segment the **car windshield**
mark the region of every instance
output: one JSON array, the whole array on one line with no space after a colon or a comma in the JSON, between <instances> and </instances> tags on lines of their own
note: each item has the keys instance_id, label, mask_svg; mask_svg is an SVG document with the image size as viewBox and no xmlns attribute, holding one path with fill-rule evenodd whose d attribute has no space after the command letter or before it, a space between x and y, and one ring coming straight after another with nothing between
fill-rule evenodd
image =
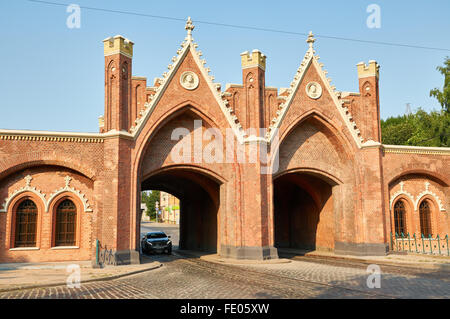
<instances>
[{"instance_id":1,"label":"car windshield","mask_svg":"<svg viewBox=\"0 0 450 319\"><path fill-rule=\"evenodd\" d=\"M167 237L165 233L161 232L156 232L158 233L148 233L147 236L148 239L159 238L163 238Z\"/></svg>"}]
</instances>

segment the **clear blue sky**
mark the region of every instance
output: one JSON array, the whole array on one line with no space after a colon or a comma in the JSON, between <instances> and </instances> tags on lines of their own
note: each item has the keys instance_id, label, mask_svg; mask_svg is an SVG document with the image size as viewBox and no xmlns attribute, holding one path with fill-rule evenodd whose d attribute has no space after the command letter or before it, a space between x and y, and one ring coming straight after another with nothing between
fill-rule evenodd
<instances>
[{"instance_id":1,"label":"clear blue sky","mask_svg":"<svg viewBox=\"0 0 450 319\"><path fill-rule=\"evenodd\" d=\"M66 7L35 3L24 0L0 0L0 28L1 42L0 59L3 63L0 81L0 128L92 132L98 132L98 116L104 113L104 64L102 39L120 34L134 41L133 75L148 77L149 85L164 72L185 36L184 22L86 10L81 9L81 29L68 29ZM443 48L450 48L450 0L423 1L382 0L324 1L164 1L48 0L56 2L109 9L183 18L191 16L195 24L194 37L218 83L241 83L240 52L257 48L267 55L266 86L288 87L307 49L304 36L239 29L195 23L200 20L230 24L254 26L306 33L312 30L315 34ZM414 109L420 106L427 110L440 109L439 104L428 95L431 88L443 86L443 78L436 69L450 52L386 46L317 38L315 48L338 91L358 91L356 63L376 59L381 66L380 76L381 113L383 118L404 113L406 102ZM369 29L366 24L368 4L379 4L381 11L381 29Z\"/></svg>"}]
</instances>

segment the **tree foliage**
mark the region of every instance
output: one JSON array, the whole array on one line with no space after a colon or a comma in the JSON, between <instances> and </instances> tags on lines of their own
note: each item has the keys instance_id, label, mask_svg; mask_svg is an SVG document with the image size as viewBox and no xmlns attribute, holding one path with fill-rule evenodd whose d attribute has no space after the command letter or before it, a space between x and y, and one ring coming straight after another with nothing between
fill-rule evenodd
<instances>
[{"instance_id":1,"label":"tree foliage","mask_svg":"<svg viewBox=\"0 0 450 319\"><path fill-rule=\"evenodd\" d=\"M142 202L146 204L147 210L147 215L152 219L156 218L156 214L155 205L158 200L159 203L160 199L160 191L152 190L153 191L146 192L142 192Z\"/></svg>"},{"instance_id":2,"label":"tree foliage","mask_svg":"<svg viewBox=\"0 0 450 319\"><path fill-rule=\"evenodd\" d=\"M424 146L450 147L450 113L442 111L439 112L435 111L428 113L421 109L419 109L415 114L392 117L381 121L382 140L383 144L400 145Z\"/></svg>"},{"instance_id":3,"label":"tree foliage","mask_svg":"<svg viewBox=\"0 0 450 319\"><path fill-rule=\"evenodd\" d=\"M434 89L430 91L430 96L435 97L438 101L444 110L445 112L449 113L450 111L450 59L448 56L444 62L444 66L438 66L437 69L444 77L444 86L442 90L442 91L437 88Z\"/></svg>"},{"instance_id":4,"label":"tree foliage","mask_svg":"<svg viewBox=\"0 0 450 319\"><path fill-rule=\"evenodd\" d=\"M450 58L447 57L443 66L438 67L439 72L444 75L444 86L442 91L436 88L430 91L430 96L435 97L442 106L442 111L432 111L429 113L420 108L413 114L394 117L390 117L385 120L381 120L381 124L382 140L383 144L400 145L425 146L450 147Z\"/></svg>"}]
</instances>

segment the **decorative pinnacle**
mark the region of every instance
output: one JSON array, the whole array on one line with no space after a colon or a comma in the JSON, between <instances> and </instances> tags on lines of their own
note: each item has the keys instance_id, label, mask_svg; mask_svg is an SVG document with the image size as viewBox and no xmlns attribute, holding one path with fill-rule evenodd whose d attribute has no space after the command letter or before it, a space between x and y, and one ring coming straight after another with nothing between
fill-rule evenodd
<instances>
[{"instance_id":1,"label":"decorative pinnacle","mask_svg":"<svg viewBox=\"0 0 450 319\"><path fill-rule=\"evenodd\" d=\"M72 178L70 176L66 176L65 179L65 186L66 188L69 187L70 182Z\"/></svg>"},{"instance_id":2,"label":"decorative pinnacle","mask_svg":"<svg viewBox=\"0 0 450 319\"><path fill-rule=\"evenodd\" d=\"M310 31L308 37L306 41L309 45L310 48L312 48L315 41L316 40L313 35L312 31Z\"/></svg>"},{"instance_id":3,"label":"decorative pinnacle","mask_svg":"<svg viewBox=\"0 0 450 319\"><path fill-rule=\"evenodd\" d=\"M32 179L33 178L29 175L28 175L24 178L26 181L26 186L29 187L30 187L30 183Z\"/></svg>"},{"instance_id":4,"label":"decorative pinnacle","mask_svg":"<svg viewBox=\"0 0 450 319\"><path fill-rule=\"evenodd\" d=\"M192 22L191 17L188 17L185 27L185 28L187 31L187 35L189 39L192 39L192 31L193 31L195 27Z\"/></svg>"}]
</instances>

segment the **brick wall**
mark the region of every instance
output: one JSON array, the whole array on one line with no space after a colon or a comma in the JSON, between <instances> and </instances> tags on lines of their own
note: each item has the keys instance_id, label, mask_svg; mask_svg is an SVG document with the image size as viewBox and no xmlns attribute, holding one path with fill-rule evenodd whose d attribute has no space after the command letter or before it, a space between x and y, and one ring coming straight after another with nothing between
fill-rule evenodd
<instances>
[{"instance_id":1,"label":"brick wall","mask_svg":"<svg viewBox=\"0 0 450 319\"><path fill-rule=\"evenodd\" d=\"M231 152L232 162L196 162L192 152L189 163L176 163L170 155L184 142L170 139L175 128L187 128L190 149L195 150L194 137L212 127L217 129L224 137L240 124L244 128L261 123L266 127L280 114L279 104L289 95L288 90L277 95L277 88L265 87L265 75L260 67L243 69L243 85L232 85L220 96L229 102L231 110L220 105L214 92L220 89L203 76L207 73L190 48L171 75L149 87L145 78L132 77L132 58L119 53L105 56L105 123L101 134L65 134L61 133L0 131L0 204L17 190L27 185L26 176L32 176L31 185L47 195L44 200L35 192L28 190L15 197L10 208L0 215L0 261L38 261L92 259L95 254L93 244L98 238L102 245L124 254L138 253L139 245L140 190L158 188L172 193L181 199L182 238L189 247L216 247L219 254L244 258L274 258L273 245L286 245L286 235L292 233L290 245L299 246L314 243L314 247L343 253L382 254L393 228L392 199L397 195L409 203L408 228L417 231L419 225L415 200L423 194L433 206L432 228L441 235L449 232L449 211L450 157L447 150L441 152L428 150L400 152L376 143L359 146L368 140L379 141L379 120L378 75L366 76L368 71L359 72L359 92L342 95L328 90L322 72L314 60L305 71L279 126L279 169L272 175L261 174L262 163L239 163L235 147ZM55 190L65 186L65 176L71 177L70 186L84 195L81 199L76 194L62 192L56 201L68 195L76 203L78 217L77 248L60 250L53 247L54 213L46 211L46 201ZM17 201L27 196L37 202L39 209L37 250L13 250L14 208ZM195 72L199 79L198 88L186 90L179 81L185 71ZM309 82L317 82L323 89L319 99L310 98L305 90ZM158 92L162 93L146 118L140 118L146 102ZM202 143L211 149L230 151L216 138ZM247 142L240 146L247 159L253 148L252 143ZM335 100L349 108L343 119ZM136 118L143 122L136 132L134 128ZM224 112L237 117L231 124ZM85 198L93 210L85 212ZM202 237L189 237L199 231L206 234ZM202 222L198 210L209 216ZM202 126L194 127L194 120L202 120ZM238 138L233 134L232 143L239 145ZM355 131L349 119L354 121L359 132Z\"/></svg>"}]
</instances>

